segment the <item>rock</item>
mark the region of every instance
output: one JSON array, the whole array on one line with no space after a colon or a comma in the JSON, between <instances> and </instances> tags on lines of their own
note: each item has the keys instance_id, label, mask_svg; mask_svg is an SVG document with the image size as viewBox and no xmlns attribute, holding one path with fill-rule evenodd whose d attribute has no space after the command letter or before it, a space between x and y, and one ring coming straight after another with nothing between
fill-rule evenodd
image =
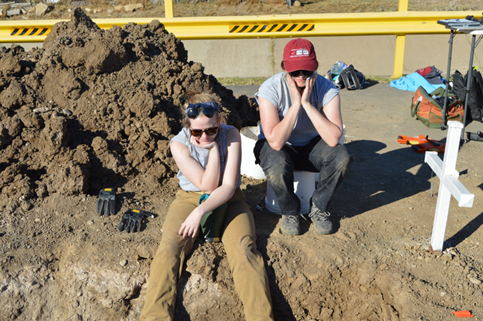
<instances>
[{"instance_id":1,"label":"rock","mask_svg":"<svg viewBox=\"0 0 483 321\"><path fill-rule=\"evenodd\" d=\"M51 110L47 107L39 107L41 108L37 108L33 110L33 112L39 114L39 113L43 113Z\"/></svg>"},{"instance_id":2,"label":"rock","mask_svg":"<svg viewBox=\"0 0 483 321\"><path fill-rule=\"evenodd\" d=\"M21 14L21 10L19 9L14 9L10 10L7 10L6 13L7 16L12 16Z\"/></svg>"},{"instance_id":3,"label":"rock","mask_svg":"<svg viewBox=\"0 0 483 321\"><path fill-rule=\"evenodd\" d=\"M144 8L143 7L143 5L139 3L135 4L125 5L124 8L126 12L133 12L137 10L138 9Z\"/></svg>"},{"instance_id":4,"label":"rock","mask_svg":"<svg viewBox=\"0 0 483 321\"><path fill-rule=\"evenodd\" d=\"M479 279L471 277L469 278L470 282L471 282L476 285L480 285L482 283Z\"/></svg>"},{"instance_id":5,"label":"rock","mask_svg":"<svg viewBox=\"0 0 483 321\"><path fill-rule=\"evenodd\" d=\"M39 17L42 16L48 11L49 7L49 6L43 3L38 3L35 7L35 15Z\"/></svg>"},{"instance_id":6,"label":"rock","mask_svg":"<svg viewBox=\"0 0 483 321\"><path fill-rule=\"evenodd\" d=\"M32 204L28 201L22 201L20 207L25 211L27 211L31 209L32 208Z\"/></svg>"},{"instance_id":7,"label":"rock","mask_svg":"<svg viewBox=\"0 0 483 321\"><path fill-rule=\"evenodd\" d=\"M300 1L297 0L293 2L293 6L296 7L300 7L301 5Z\"/></svg>"},{"instance_id":8,"label":"rock","mask_svg":"<svg viewBox=\"0 0 483 321\"><path fill-rule=\"evenodd\" d=\"M121 262L120 260L120 265L124 267L125 266L127 265L128 261L126 260L122 260Z\"/></svg>"}]
</instances>

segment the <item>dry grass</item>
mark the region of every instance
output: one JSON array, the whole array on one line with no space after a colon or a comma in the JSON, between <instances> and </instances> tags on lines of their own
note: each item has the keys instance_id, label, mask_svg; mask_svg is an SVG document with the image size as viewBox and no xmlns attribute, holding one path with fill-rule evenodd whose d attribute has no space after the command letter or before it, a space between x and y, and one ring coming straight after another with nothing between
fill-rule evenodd
<instances>
[{"instance_id":1,"label":"dry grass","mask_svg":"<svg viewBox=\"0 0 483 321\"><path fill-rule=\"evenodd\" d=\"M398 10L398 0L299 0L302 6L287 6L287 0L174 0L174 17L225 16L261 15L308 14L337 13L381 12ZM151 0L95 0L88 0L89 5L82 8L91 8L89 15L93 18L145 17L164 17L164 0L157 0L157 4L153 4ZM412 11L483 11L483 0L409 0L408 9ZM71 7L72 0L61 0L51 12L39 19L68 19L70 14L66 10ZM117 5L135 4L136 3L144 4L144 8L131 13L127 13L123 11L107 11ZM35 15L19 15L7 19L38 19ZM94 9L101 9L101 12L93 13ZM24 0L15 0L19 2ZM41 0L32 0L36 2Z\"/></svg>"}]
</instances>

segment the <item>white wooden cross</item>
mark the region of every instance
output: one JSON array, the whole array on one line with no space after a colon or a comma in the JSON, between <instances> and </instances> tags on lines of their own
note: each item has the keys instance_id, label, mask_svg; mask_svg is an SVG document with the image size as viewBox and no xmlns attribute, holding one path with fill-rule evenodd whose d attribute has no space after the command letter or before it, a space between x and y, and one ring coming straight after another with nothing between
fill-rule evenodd
<instances>
[{"instance_id":1,"label":"white wooden cross","mask_svg":"<svg viewBox=\"0 0 483 321\"><path fill-rule=\"evenodd\" d=\"M472 207L474 200L474 194L470 193L458 179L459 173L455 170L462 129L464 128L462 123L455 121L448 121L448 132L443 162L437 155L437 152L426 152L424 161L428 164L440 179L440 183L431 240L431 247L433 251L442 251L451 197L452 194L458 202L459 207Z\"/></svg>"}]
</instances>

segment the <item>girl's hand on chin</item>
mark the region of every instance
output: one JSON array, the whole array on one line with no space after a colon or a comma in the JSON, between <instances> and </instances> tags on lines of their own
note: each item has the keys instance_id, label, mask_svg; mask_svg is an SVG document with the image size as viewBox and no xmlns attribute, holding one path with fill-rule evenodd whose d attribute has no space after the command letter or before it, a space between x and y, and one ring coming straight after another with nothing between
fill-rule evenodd
<instances>
[{"instance_id":1,"label":"girl's hand on chin","mask_svg":"<svg viewBox=\"0 0 483 321\"><path fill-rule=\"evenodd\" d=\"M193 145L200 148L207 149L211 149L215 146L217 145L215 141L207 142L201 142L200 140L193 136L192 135L190 140L192 145Z\"/></svg>"}]
</instances>

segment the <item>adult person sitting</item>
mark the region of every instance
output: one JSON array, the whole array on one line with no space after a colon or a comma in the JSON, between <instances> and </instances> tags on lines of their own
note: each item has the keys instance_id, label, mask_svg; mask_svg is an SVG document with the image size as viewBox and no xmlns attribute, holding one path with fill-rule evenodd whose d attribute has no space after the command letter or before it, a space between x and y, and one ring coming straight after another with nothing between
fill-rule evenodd
<instances>
[{"instance_id":1,"label":"adult person sitting","mask_svg":"<svg viewBox=\"0 0 483 321\"><path fill-rule=\"evenodd\" d=\"M273 320L270 292L263 259L256 246L255 226L253 216L240 189L241 139L237 129L222 123L221 108L212 95L205 93L194 93L186 95L184 128L171 141L171 152L179 169L178 176L181 189L176 193L176 198L170 207L163 225L163 234L160 245L151 266L145 303L139 320L173 320L175 302L179 279L185 259L191 250L198 234L203 216L223 204L227 203L224 229L221 240L224 244L236 289L244 306L245 320ZM199 205L200 196L205 193L210 195Z\"/></svg>"},{"instance_id":2,"label":"adult person sitting","mask_svg":"<svg viewBox=\"0 0 483 321\"><path fill-rule=\"evenodd\" d=\"M298 38L290 41L284 48L282 66L283 72L277 73L262 84L254 97L258 100L261 121L259 137L254 149L256 161L262 167L277 200L282 214L282 232L291 235L300 235L300 201L294 191L294 177L293 170L319 172L318 184L311 198L311 206L309 216L314 223L314 228L317 234L332 234L333 226L328 207L334 192L345 176L351 163L351 158L345 146L338 143L344 131L340 105L339 91L330 81L316 73L318 63L313 45L310 41Z\"/></svg>"}]
</instances>

